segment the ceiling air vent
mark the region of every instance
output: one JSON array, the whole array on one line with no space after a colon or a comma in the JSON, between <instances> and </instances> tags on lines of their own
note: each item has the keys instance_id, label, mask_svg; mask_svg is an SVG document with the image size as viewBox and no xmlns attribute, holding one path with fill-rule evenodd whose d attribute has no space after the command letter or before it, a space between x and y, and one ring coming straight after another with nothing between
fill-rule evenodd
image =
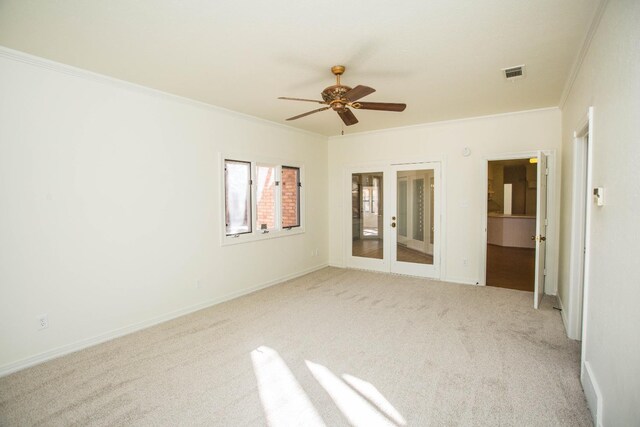
<instances>
[{"instance_id":1,"label":"ceiling air vent","mask_svg":"<svg viewBox=\"0 0 640 427\"><path fill-rule=\"evenodd\" d=\"M505 79L509 80L513 80L523 78L525 75L524 65L518 65L520 66L516 66L502 69L504 73Z\"/></svg>"}]
</instances>

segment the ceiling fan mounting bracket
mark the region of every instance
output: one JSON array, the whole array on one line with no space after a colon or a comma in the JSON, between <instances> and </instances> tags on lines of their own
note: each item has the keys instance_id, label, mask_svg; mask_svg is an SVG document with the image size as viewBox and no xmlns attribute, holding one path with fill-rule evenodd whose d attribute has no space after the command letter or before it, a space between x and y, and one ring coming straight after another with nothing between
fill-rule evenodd
<instances>
[{"instance_id":1,"label":"ceiling fan mounting bracket","mask_svg":"<svg viewBox=\"0 0 640 427\"><path fill-rule=\"evenodd\" d=\"M335 75L338 76L342 75L345 71L345 66L340 65L336 65L331 68L331 72Z\"/></svg>"}]
</instances>

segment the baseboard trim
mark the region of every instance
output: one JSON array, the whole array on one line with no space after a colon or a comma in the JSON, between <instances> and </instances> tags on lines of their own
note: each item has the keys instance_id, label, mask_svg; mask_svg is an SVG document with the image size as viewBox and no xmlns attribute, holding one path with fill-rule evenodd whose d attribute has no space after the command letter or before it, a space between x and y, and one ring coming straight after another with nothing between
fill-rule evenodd
<instances>
[{"instance_id":1,"label":"baseboard trim","mask_svg":"<svg viewBox=\"0 0 640 427\"><path fill-rule=\"evenodd\" d=\"M601 391L590 364L588 361L584 361L583 368L581 377L581 381L589 409L591 412L594 423L597 427L602 427L602 406L603 404Z\"/></svg>"},{"instance_id":2,"label":"baseboard trim","mask_svg":"<svg viewBox=\"0 0 640 427\"><path fill-rule=\"evenodd\" d=\"M557 301L558 301L558 305L561 311L561 317L565 330L565 332L568 338L573 339L569 331L569 325L568 320L566 316L565 308L561 298L560 299L560 295L556 295Z\"/></svg>"},{"instance_id":3,"label":"baseboard trim","mask_svg":"<svg viewBox=\"0 0 640 427\"><path fill-rule=\"evenodd\" d=\"M439 279L444 282L445 282L468 285L479 286L479 282L467 279L458 278L452 277L446 277L446 278Z\"/></svg>"},{"instance_id":4,"label":"baseboard trim","mask_svg":"<svg viewBox=\"0 0 640 427\"><path fill-rule=\"evenodd\" d=\"M5 365L0 367L0 378L16 372L59 357L132 333L221 303L253 293L260 290L313 272L328 267L327 262L313 267L293 273L232 293L174 311L140 322L120 328L69 344L58 347Z\"/></svg>"}]
</instances>

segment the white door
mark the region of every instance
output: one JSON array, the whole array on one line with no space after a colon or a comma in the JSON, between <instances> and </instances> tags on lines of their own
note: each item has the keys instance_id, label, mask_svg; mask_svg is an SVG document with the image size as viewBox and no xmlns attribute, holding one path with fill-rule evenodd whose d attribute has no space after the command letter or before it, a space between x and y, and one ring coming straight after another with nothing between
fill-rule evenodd
<instances>
[{"instance_id":1,"label":"white door","mask_svg":"<svg viewBox=\"0 0 640 427\"><path fill-rule=\"evenodd\" d=\"M346 214L348 219L345 245L346 255L346 263L348 267L435 278L439 278L440 252L440 213L440 163L419 163L393 166L388 165L348 169L349 189Z\"/></svg>"},{"instance_id":2,"label":"white door","mask_svg":"<svg viewBox=\"0 0 640 427\"><path fill-rule=\"evenodd\" d=\"M535 273L534 294L534 308L538 308L544 292L545 277L546 271L545 261L546 245L547 211L547 178L548 174L547 161L547 157L543 152L538 152L537 183L537 196L536 229L536 235L531 237L536 241Z\"/></svg>"},{"instance_id":3,"label":"white door","mask_svg":"<svg viewBox=\"0 0 640 427\"><path fill-rule=\"evenodd\" d=\"M389 257L385 236L385 223L384 219L387 181L388 171L386 166L366 167L350 169L347 174L349 180L348 197L346 204L349 210L345 212L347 220L345 238L346 263L347 267L387 272L389 271L388 261Z\"/></svg>"},{"instance_id":4,"label":"white door","mask_svg":"<svg viewBox=\"0 0 640 427\"><path fill-rule=\"evenodd\" d=\"M390 182L387 200L387 231L390 260L390 271L395 273L435 278L439 277L440 255L439 251L440 169L438 162L392 166L389 174Z\"/></svg>"}]
</instances>

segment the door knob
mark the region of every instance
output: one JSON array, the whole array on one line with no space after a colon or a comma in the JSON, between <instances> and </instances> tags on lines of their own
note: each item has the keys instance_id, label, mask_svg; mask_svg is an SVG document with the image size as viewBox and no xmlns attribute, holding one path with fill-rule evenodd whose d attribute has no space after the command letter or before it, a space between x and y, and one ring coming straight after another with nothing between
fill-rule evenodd
<instances>
[{"instance_id":1,"label":"door knob","mask_svg":"<svg viewBox=\"0 0 640 427\"><path fill-rule=\"evenodd\" d=\"M391 225L392 228L395 228L396 227L396 223L394 222L392 222Z\"/></svg>"},{"instance_id":2,"label":"door knob","mask_svg":"<svg viewBox=\"0 0 640 427\"><path fill-rule=\"evenodd\" d=\"M540 239L542 241L546 241L546 237L545 236L541 236Z\"/></svg>"},{"instance_id":3,"label":"door knob","mask_svg":"<svg viewBox=\"0 0 640 427\"><path fill-rule=\"evenodd\" d=\"M531 240L534 241L536 240L536 236L531 236Z\"/></svg>"}]
</instances>

